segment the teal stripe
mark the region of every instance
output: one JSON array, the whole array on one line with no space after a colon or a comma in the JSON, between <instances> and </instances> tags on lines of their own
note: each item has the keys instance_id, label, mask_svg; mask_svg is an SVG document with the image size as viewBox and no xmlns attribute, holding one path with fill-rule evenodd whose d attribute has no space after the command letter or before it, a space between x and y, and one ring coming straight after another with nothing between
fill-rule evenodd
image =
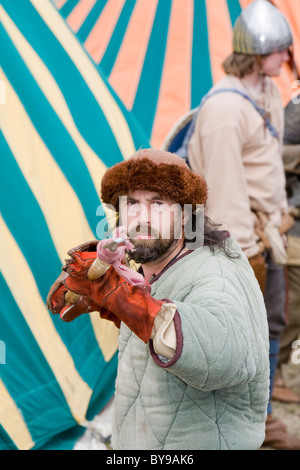
<instances>
[{"instance_id":1,"label":"teal stripe","mask_svg":"<svg viewBox=\"0 0 300 470\"><path fill-rule=\"evenodd\" d=\"M1 211L5 221L13 235L33 273L39 290L43 299L46 298L49 287L49 281L57 277L60 269L61 263L57 254L43 214L14 157L4 138L0 130L1 165L5 170L5 177L1 178L0 195ZM42 260L47 252L47 270L41 269L41 260Z\"/></svg>"},{"instance_id":2,"label":"teal stripe","mask_svg":"<svg viewBox=\"0 0 300 470\"><path fill-rule=\"evenodd\" d=\"M77 426L70 429L65 432L59 434L55 436L52 440L41 446L36 446L31 450L36 450L49 451L53 450L60 451L60 450L69 451L73 450L74 446L78 440L87 429L81 426Z\"/></svg>"},{"instance_id":3,"label":"teal stripe","mask_svg":"<svg viewBox=\"0 0 300 470\"><path fill-rule=\"evenodd\" d=\"M60 12L65 19L72 11L79 2L81 0L68 0L63 6L60 10Z\"/></svg>"},{"instance_id":4,"label":"teal stripe","mask_svg":"<svg viewBox=\"0 0 300 470\"><path fill-rule=\"evenodd\" d=\"M1 162L5 171L5 176L2 180L0 187L0 210L6 223L28 264L36 281L38 289L45 303L49 289L61 271L61 262L56 251L43 214L14 157L1 132L0 133ZM51 318L73 358L77 369L83 378L92 388L102 367L106 367L106 363L96 341L91 323L88 315L83 315L74 322L67 324L63 323L58 316L51 314ZM82 349L78 348L80 343L86 353L82 354Z\"/></svg>"},{"instance_id":5,"label":"teal stripe","mask_svg":"<svg viewBox=\"0 0 300 470\"><path fill-rule=\"evenodd\" d=\"M202 98L209 90L213 84L210 61L208 37L207 18L206 11L205 0L194 0L194 13L193 36L191 74L192 78L191 85L191 107L192 109L198 106Z\"/></svg>"},{"instance_id":6,"label":"teal stripe","mask_svg":"<svg viewBox=\"0 0 300 470\"><path fill-rule=\"evenodd\" d=\"M16 446L8 435L0 423L0 450L18 450Z\"/></svg>"},{"instance_id":7,"label":"teal stripe","mask_svg":"<svg viewBox=\"0 0 300 470\"><path fill-rule=\"evenodd\" d=\"M5 366L0 366L1 378L10 395L22 413L25 422L32 437L35 442L47 442L51 436L57 434L57 427L64 430L74 426L75 422L65 398L57 381L49 365L36 342L3 277L0 272L0 284L1 306L6 315L1 315L1 336L6 343L7 357L7 362ZM52 402L55 395L55 403ZM0 437L0 449L2 443Z\"/></svg>"},{"instance_id":8,"label":"teal stripe","mask_svg":"<svg viewBox=\"0 0 300 470\"><path fill-rule=\"evenodd\" d=\"M15 0L12 2L9 0L3 0L4 7L22 33L40 57L52 74L62 92L79 131L90 146L103 162L106 166L110 166L123 158L113 133L98 103L78 70L64 49L40 17L31 3L27 0ZM60 145L64 145L64 140L61 140Z\"/></svg>"},{"instance_id":9,"label":"teal stripe","mask_svg":"<svg viewBox=\"0 0 300 470\"><path fill-rule=\"evenodd\" d=\"M165 53L172 0L164 0L158 2L156 14L148 46L143 68L133 107L132 112L145 131L148 138L150 139L159 93Z\"/></svg>"},{"instance_id":10,"label":"teal stripe","mask_svg":"<svg viewBox=\"0 0 300 470\"><path fill-rule=\"evenodd\" d=\"M0 272L0 290L2 311L7 313L1 316L1 328L0 339L5 342L7 351L7 365L0 365L0 375L9 393L22 413L32 438L36 443L34 450L44 445L57 433L74 426L74 421L64 396L49 365L36 342L3 277ZM73 337L73 348L69 347L70 353L76 347L84 363L88 359L86 365L78 371L88 368L90 378L89 383L93 388L93 394L87 412L87 419L91 420L101 411L111 398L115 390L115 382L117 367L117 352L109 363L101 362L96 354L90 354L89 348L92 337L86 334L80 335L80 327L77 332L73 331L69 334ZM0 450L14 448L14 445L0 425ZM55 403L52 401L55 396ZM77 360L76 367L79 365Z\"/></svg>"},{"instance_id":11,"label":"teal stripe","mask_svg":"<svg viewBox=\"0 0 300 470\"><path fill-rule=\"evenodd\" d=\"M137 0L127 0L125 3L115 28L107 48L103 57L100 63L100 67L101 69L107 77L110 75L112 69L119 51L122 42L130 19L133 10Z\"/></svg>"},{"instance_id":12,"label":"teal stripe","mask_svg":"<svg viewBox=\"0 0 300 470\"><path fill-rule=\"evenodd\" d=\"M39 347L14 298L2 274L0 272L0 283L1 303L3 310L11 314L1 316L1 340L5 342L6 346L6 362L5 366L0 368L1 374L1 378L12 395L14 400L16 399L15 395L16 391L20 394L27 393L29 384L32 389L39 386L40 382L45 383L50 380L54 381L56 380L50 367ZM9 385L14 384L15 390ZM26 365L26 374L23 366ZM57 397L61 400L61 396Z\"/></svg>"},{"instance_id":13,"label":"teal stripe","mask_svg":"<svg viewBox=\"0 0 300 470\"><path fill-rule=\"evenodd\" d=\"M78 37L81 42L84 43L94 26L102 12L102 11L106 4L108 0L97 0L97 1L80 28L77 34Z\"/></svg>"},{"instance_id":14,"label":"teal stripe","mask_svg":"<svg viewBox=\"0 0 300 470\"><path fill-rule=\"evenodd\" d=\"M19 97L34 126L47 147L78 196L84 210L92 231L95 233L97 221L96 214L96 209L99 204L99 200L93 182L79 151L70 136L52 108L37 84L3 28L0 26L0 39L2 46L1 51L6 51L1 60L4 71Z\"/></svg>"},{"instance_id":15,"label":"teal stripe","mask_svg":"<svg viewBox=\"0 0 300 470\"><path fill-rule=\"evenodd\" d=\"M227 4L229 12L232 25L233 26L237 18L240 14L242 10L240 5L239 0L227 0Z\"/></svg>"},{"instance_id":16,"label":"teal stripe","mask_svg":"<svg viewBox=\"0 0 300 470\"><path fill-rule=\"evenodd\" d=\"M115 392L115 382L117 373L118 357L118 353L117 351L110 361L105 367L103 367L101 376L100 378L98 372L98 380L93 389L93 395L92 395L87 414L87 419L91 421L98 412L104 408Z\"/></svg>"}]
</instances>

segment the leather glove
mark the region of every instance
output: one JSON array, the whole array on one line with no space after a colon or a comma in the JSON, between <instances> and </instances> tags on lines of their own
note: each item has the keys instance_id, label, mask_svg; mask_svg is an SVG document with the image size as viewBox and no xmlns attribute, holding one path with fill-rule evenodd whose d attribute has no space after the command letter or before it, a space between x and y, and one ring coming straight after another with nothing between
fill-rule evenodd
<instances>
[{"instance_id":1,"label":"leather glove","mask_svg":"<svg viewBox=\"0 0 300 470\"><path fill-rule=\"evenodd\" d=\"M80 296L79 300L74 304L65 306L60 313L60 318L65 322L70 322L74 320L81 315L87 313L98 311L101 318L107 320L112 321L119 330L120 326L120 321L118 317L111 312L104 308L96 304L89 298L85 296Z\"/></svg>"},{"instance_id":2,"label":"leather glove","mask_svg":"<svg viewBox=\"0 0 300 470\"><path fill-rule=\"evenodd\" d=\"M114 314L94 303L92 300L85 296L78 296L78 300L74 303L69 303L67 299L73 300L70 295L70 292L63 283L63 279L67 277L67 273L62 273L50 289L47 299L47 308L54 314L59 314L61 319L66 322L70 322L74 320L79 316L83 314L98 311L101 318L113 321L118 329L120 326L120 321Z\"/></svg>"},{"instance_id":3,"label":"leather glove","mask_svg":"<svg viewBox=\"0 0 300 470\"><path fill-rule=\"evenodd\" d=\"M46 303L49 310L54 314L60 314L60 317L63 321L68 322L72 321L82 314L97 311L99 312L101 318L113 321L118 328L120 327L120 320L113 314L104 308L102 308L86 296L75 296L68 290L63 281L65 280L68 275L66 272L62 272L61 274L51 287L48 294ZM97 257L96 247L98 242L89 242L72 249L68 253L72 258L70 259L78 258L73 267L75 275L75 272L78 279L85 279L88 275L89 270L94 261Z\"/></svg>"},{"instance_id":4,"label":"leather glove","mask_svg":"<svg viewBox=\"0 0 300 470\"><path fill-rule=\"evenodd\" d=\"M46 304L48 309L54 314L58 314L65 306L66 304L65 295L67 292L67 288L66 288L63 283L63 279L68 275L65 273L61 273L61 274L54 283L51 287L47 296Z\"/></svg>"},{"instance_id":5,"label":"leather glove","mask_svg":"<svg viewBox=\"0 0 300 470\"><path fill-rule=\"evenodd\" d=\"M92 301L88 302L86 298L84 302L79 297L76 299L72 299L68 290L64 285L63 281L66 277L68 273L62 272L61 274L51 287L48 294L46 303L49 310L54 314L60 314L61 318L66 310L70 307L69 303L73 303L79 313L80 307L85 308L86 312L90 310L88 308ZM82 259L82 263L77 265L78 276L85 277L87 274L90 267L97 256L96 250L97 242L89 242L81 245L69 251L68 254L72 256L73 252L79 252ZM76 301L80 301L78 305ZM72 315L69 312L69 317Z\"/></svg>"},{"instance_id":6,"label":"leather glove","mask_svg":"<svg viewBox=\"0 0 300 470\"><path fill-rule=\"evenodd\" d=\"M113 267L110 267L106 273L98 280L91 281L87 279L78 278L78 268L77 263L81 263L80 257L73 255L73 259L69 261L64 269L69 274L63 281L66 288L73 292L82 296L87 296L102 309L111 312L127 325L139 338L146 343L150 340L155 318L165 302L154 299L150 294L150 284L144 287L133 285L120 276Z\"/></svg>"}]
</instances>

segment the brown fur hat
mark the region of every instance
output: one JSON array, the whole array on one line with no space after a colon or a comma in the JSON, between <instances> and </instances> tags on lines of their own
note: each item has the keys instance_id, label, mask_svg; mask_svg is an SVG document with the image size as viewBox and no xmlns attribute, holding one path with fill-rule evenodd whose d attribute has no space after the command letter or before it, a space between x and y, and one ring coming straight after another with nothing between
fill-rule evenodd
<instances>
[{"instance_id":1,"label":"brown fur hat","mask_svg":"<svg viewBox=\"0 0 300 470\"><path fill-rule=\"evenodd\" d=\"M131 191L140 190L144 190L156 192L162 197L172 200L181 205L186 204L191 204L195 207L196 204L205 204L207 199L207 188L205 180L202 176L191 171L183 159L172 153L151 148L139 150L131 157L127 160L117 164L107 170L102 179L101 186L101 195L102 201L106 204L110 204L118 211L119 196L126 195Z\"/></svg>"}]
</instances>

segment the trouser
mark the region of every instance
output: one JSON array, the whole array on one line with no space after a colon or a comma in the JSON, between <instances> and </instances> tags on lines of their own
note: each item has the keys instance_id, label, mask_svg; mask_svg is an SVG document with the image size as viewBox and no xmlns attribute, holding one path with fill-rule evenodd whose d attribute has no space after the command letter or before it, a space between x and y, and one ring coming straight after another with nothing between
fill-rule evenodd
<instances>
[{"instance_id":1,"label":"trouser","mask_svg":"<svg viewBox=\"0 0 300 470\"><path fill-rule=\"evenodd\" d=\"M286 324L286 281L285 266L278 266L274 264L268 252L265 257L268 268L267 271L267 275L264 298L266 308L269 331L270 351L269 349L270 369L270 389L268 409L268 413L272 413L271 398L274 381L274 377L277 366L281 334Z\"/></svg>"},{"instance_id":2,"label":"trouser","mask_svg":"<svg viewBox=\"0 0 300 470\"><path fill-rule=\"evenodd\" d=\"M288 274L288 306L287 323L282 332L280 338L280 347L278 359L278 366L288 363L292 350L291 346L294 341L297 340L300 334L300 266L288 266L287 272Z\"/></svg>"}]
</instances>

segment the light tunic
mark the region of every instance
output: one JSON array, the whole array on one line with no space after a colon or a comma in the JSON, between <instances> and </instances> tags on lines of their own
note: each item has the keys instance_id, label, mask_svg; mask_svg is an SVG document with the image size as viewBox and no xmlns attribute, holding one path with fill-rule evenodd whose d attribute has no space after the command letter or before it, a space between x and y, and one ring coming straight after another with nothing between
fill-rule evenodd
<instances>
[{"instance_id":1,"label":"light tunic","mask_svg":"<svg viewBox=\"0 0 300 470\"><path fill-rule=\"evenodd\" d=\"M287 200L285 188L285 176L282 158L282 142L284 126L284 113L279 92L273 81L266 76L265 91L259 93L253 89L245 86L244 82L236 77L227 75L211 90L222 88L234 88L245 92L270 114L271 123L279 132L279 140L272 136L259 113L248 100L235 93L228 92L220 93L208 99L199 112L194 132L189 143L188 158L192 169L205 177L208 187L207 215L213 220L229 231L240 244L248 258L259 252L255 230L255 218L252 209L264 212L275 227L280 226L282 213L287 213Z\"/></svg>"}]
</instances>

